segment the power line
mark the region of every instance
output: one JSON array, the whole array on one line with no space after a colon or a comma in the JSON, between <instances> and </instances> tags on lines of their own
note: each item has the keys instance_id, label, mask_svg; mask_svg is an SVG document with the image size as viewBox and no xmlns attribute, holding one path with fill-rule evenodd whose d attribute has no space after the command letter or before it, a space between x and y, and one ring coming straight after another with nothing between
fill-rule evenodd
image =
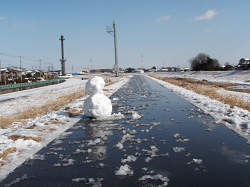
<instances>
[{"instance_id":1,"label":"power line","mask_svg":"<svg viewBox=\"0 0 250 187\"><path fill-rule=\"evenodd\" d=\"M27 62L28 61L35 62L39 62L39 68L41 71L41 67L45 67L41 65L43 64L41 63L46 64L50 64L40 59L38 60L32 59L25 56L9 54L5 53L0 53L0 55L2 55L6 57L17 58L18 56L19 60L20 61L15 60L5 59L2 58L2 66L4 63L7 67L7 62L9 67L10 65L10 63L15 65L16 66L21 66L19 67L26 66L26 68L28 64L28 66L32 66L35 64ZM45 70L47 68L46 66Z\"/></svg>"}]
</instances>

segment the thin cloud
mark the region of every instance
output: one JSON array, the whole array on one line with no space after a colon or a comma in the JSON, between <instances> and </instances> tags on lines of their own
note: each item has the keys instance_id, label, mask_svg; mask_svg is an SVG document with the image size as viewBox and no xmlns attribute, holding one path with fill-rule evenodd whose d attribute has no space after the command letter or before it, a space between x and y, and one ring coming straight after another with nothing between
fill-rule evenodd
<instances>
[{"instance_id":1,"label":"thin cloud","mask_svg":"<svg viewBox=\"0 0 250 187\"><path fill-rule=\"evenodd\" d=\"M198 16L194 19L197 21L199 21L211 19L217 14L219 13L213 9L212 9L210 10L209 10L204 14L200 16Z\"/></svg>"},{"instance_id":2,"label":"thin cloud","mask_svg":"<svg viewBox=\"0 0 250 187\"><path fill-rule=\"evenodd\" d=\"M171 19L172 16L170 15L166 15L168 16L163 15L160 19L156 20L157 23L159 23L159 22Z\"/></svg>"}]
</instances>

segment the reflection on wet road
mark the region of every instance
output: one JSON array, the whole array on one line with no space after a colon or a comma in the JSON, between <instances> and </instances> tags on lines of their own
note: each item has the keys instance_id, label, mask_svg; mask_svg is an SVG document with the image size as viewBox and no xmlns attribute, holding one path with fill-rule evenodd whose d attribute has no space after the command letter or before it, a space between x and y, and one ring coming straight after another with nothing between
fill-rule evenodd
<instances>
[{"instance_id":1,"label":"reflection on wet road","mask_svg":"<svg viewBox=\"0 0 250 187\"><path fill-rule=\"evenodd\" d=\"M213 119L191 104L148 78L141 76L135 76L112 96L113 112L124 114L124 118L115 120L91 120L86 118L81 120L71 128L35 155L4 180L1 185L6 186L10 185L17 186L130 186L236 186L250 186L249 165L250 151L245 139L237 135L222 124L215 124Z\"/></svg>"}]
</instances>

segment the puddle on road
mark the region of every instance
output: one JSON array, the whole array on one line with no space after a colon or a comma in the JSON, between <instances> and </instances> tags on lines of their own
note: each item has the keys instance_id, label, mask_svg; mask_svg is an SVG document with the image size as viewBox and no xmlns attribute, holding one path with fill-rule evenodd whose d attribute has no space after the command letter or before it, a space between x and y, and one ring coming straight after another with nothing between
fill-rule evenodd
<instances>
[{"instance_id":1,"label":"puddle on road","mask_svg":"<svg viewBox=\"0 0 250 187\"><path fill-rule=\"evenodd\" d=\"M213 119L185 100L151 80L142 76L134 76L128 83L112 95L113 112L125 114L125 119L106 121L83 119L48 145L10 175L2 182L1 186L122 186L219 186L246 186L250 184L249 174L249 159L250 151L245 139L237 135L222 124L215 124Z\"/></svg>"}]
</instances>

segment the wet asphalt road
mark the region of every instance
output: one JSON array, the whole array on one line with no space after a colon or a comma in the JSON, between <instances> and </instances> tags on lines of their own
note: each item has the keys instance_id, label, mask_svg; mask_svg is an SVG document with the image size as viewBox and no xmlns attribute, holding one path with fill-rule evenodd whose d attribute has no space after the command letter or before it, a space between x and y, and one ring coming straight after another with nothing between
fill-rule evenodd
<instances>
[{"instance_id":1,"label":"wet asphalt road","mask_svg":"<svg viewBox=\"0 0 250 187\"><path fill-rule=\"evenodd\" d=\"M126 118L114 120L96 120L84 118L63 134L37 153L34 158L29 160L7 177L0 185L5 186L118 186L191 186L250 186L249 171L250 167L249 162L250 148L246 140L227 128L224 124L216 124L211 116L205 114L200 110L185 100L146 77L140 76L134 76L130 81L110 97L112 101L114 113L122 113ZM128 174L124 176L115 175L116 171L126 163L129 167Z\"/></svg>"}]
</instances>

